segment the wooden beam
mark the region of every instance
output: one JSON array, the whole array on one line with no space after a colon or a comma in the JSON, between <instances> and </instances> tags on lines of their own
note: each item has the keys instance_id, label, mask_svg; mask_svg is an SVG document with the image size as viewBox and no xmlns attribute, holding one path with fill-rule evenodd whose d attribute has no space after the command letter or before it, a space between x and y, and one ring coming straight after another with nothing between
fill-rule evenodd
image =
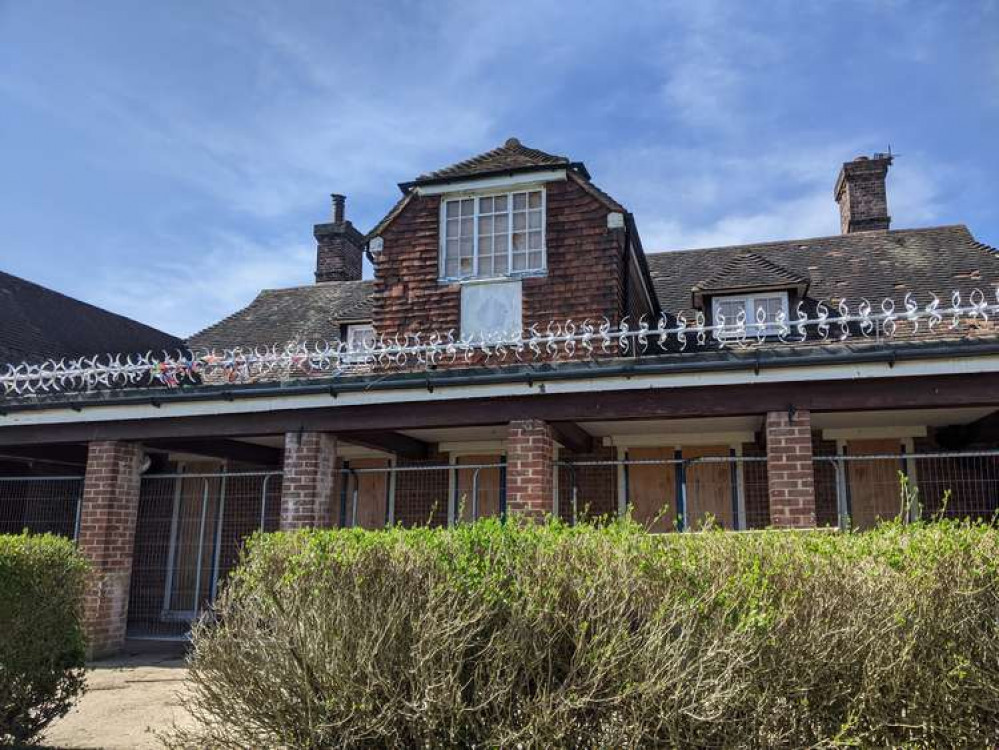
<instances>
[{"instance_id":1,"label":"wooden beam","mask_svg":"<svg viewBox=\"0 0 999 750\"><path fill-rule=\"evenodd\" d=\"M576 422L568 421L562 422L552 422L551 426L558 442L573 453L583 454L592 453L594 442L593 437L583 429Z\"/></svg>"},{"instance_id":2,"label":"wooden beam","mask_svg":"<svg viewBox=\"0 0 999 750\"><path fill-rule=\"evenodd\" d=\"M144 441L146 447L178 453L185 453L246 463L268 466L275 466L281 463L284 451L280 448L221 438L209 439L157 439Z\"/></svg>"},{"instance_id":3,"label":"wooden beam","mask_svg":"<svg viewBox=\"0 0 999 750\"><path fill-rule=\"evenodd\" d=\"M31 445L29 446L6 446L0 447L0 459L13 459L21 462L34 461L77 466L86 466L88 449L86 445Z\"/></svg>"},{"instance_id":4,"label":"wooden beam","mask_svg":"<svg viewBox=\"0 0 999 750\"><path fill-rule=\"evenodd\" d=\"M349 443L390 453L403 457L413 459L425 459L429 454L429 446L426 442L396 432L384 431L352 431L350 432L336 432L337 439Z\"/></svg>"},{"instance_id":5,"label":"wooden beam","mask_svg":"<svg viewBox=\"0 0 999 750\"><path fill-rule=\"evenodd\" d=\"M0 446L118 439L147 441L162 438L232 437L283 433L301 430L341 433L395 431L421 428L495 425L521 419L542 419L548 421L600 421L753 415L794 408L821 411L916 409L939 407L999 406L999 373L983 373L971 378L961 375L788 383L766 383L604 392L555 393L499 398L384 404L185 417L32 425L0 426Z\"/></svg>"}]
</instances>

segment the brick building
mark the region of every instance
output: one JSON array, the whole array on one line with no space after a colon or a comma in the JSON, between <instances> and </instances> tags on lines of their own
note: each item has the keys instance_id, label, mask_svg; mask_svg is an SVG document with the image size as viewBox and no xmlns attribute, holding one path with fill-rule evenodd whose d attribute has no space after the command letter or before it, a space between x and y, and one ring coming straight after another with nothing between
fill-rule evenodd
<instances>
[{"instance_id":1,"label":"brick building","mask_svg":"<svg viewBox=\"0 0 999 750\"><path fill-rule=\"evenodd\" d=\"M71 373L56 392L46 372L7 373L0 427L0 447L26 455L76 456L64 478L34 476L14 512L0 510L9 527L45 525L24 515L42 507L64 515L101 576L88 610L98 649L113 650L126 633L180 632L212 597L251 530L325 525L450 524L488 516L559 516L567 521L627 513L653 531L871 525L881 518L943 512L989 516L999 507L999 343L994 332L999 256L961 225L891 230L886 183L891 155L846 161L833 185L843 227L841 235L719 248L646 253L633 215L595 185L584 164L509 141L494 150L400 184L401 199L367 235L350 223L344 196L334 195L331 221L316 225L316 284L264 291L246 307L189 339L194 358L148 363L142 388L114 367L104 380ZM900 494L900 474L920 495ZM375 278L361 279L365 257Z\"/></svg>"}]
</instances>

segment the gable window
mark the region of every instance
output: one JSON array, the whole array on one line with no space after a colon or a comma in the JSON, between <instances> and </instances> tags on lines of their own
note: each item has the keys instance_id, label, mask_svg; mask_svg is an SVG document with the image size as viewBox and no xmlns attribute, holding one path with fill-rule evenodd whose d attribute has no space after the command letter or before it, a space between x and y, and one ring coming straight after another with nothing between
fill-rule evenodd
<instances>
[{"instance_id":1,"label":"gable window","mask_svg":"<svg viewBox=\"0 0 999 750\"><path fill-rule=\"evenodd\" d=\"M721 333L722 337L735 335L734 331L737 326L740 313L744 313L747 334L753 335L758 333L759 310L763 310L765 326L762 333L768 336L777 335L779 328L777 321L778 314L783 312L786 326L789 315L789 306L787 292L780 291L747 295L713 297L712 302L712 317L714 325L721 324L723 316L726 330Z\"/></svg>"},{"instance_id":2,"label":"gable window","mask_svg":"<svg viewBox=\"0 0 999 750\"><path fill-rule=\"evenodd\" d=\"M442 279L453 280L475 278L488 278L545 271L545 201L542 189L443 200L442 204L441 259Z\"/></svg>"}]
</instances>

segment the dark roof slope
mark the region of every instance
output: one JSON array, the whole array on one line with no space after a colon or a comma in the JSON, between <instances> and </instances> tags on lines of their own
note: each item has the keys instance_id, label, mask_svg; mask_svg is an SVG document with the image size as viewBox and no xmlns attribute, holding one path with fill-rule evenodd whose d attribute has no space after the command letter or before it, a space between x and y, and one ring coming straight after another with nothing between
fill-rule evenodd
<instances>
[{"instance_id":1,"label":"dark roof slope","mask_svg":"<svg viewBox=\"0 0 999 750\"><path fill-rule=\"evenodd\" d=\"M184 344L182 340L159 330L7 273L0 272L0 362L15 363L55 358L89 356L102 353L121 354L183 349Z\"/></svg>"},{"instance_id":2,"label":"dark roof slope","mask_svg":"<svg viewBox=\"0 0 999 750\"><path fill-rule=\"evenodd\" d=\"M711 291L746 288L764 289L770 287L786 287L807 284L809 279L753 252L743 252L728 258L716 272L695 285L694 290Z\"/></svg>"},{"instance_id":3,"label":"dark roof slope","mask_svg":"<svg viewBox=\"0 0 999 750\"><path fill-rule=\"evenodd\" d=\"M692 289L697 285L721 283L711 269L724 268L736 258L751 253L800 277L809 280L808 299L837 301L843 298L853 304L864 298L876 304L884 297L893 296L898 303L910 291L921 303L929 302L929 293L935 292L944 304L949 304L952 290L959 290L965 297L977 287L994 299L994 289L999 279L999 252L975 240L965 225L954 225L919 229L865 232L817 238L648 254L647 258L659 300L664 310L670 313L689 310L692 303ZM743 278L740 264L734 263L729 267L733 276L726 288L734 288L755 280L749 275Z\"/></svg>"},{"instance_id":4,"label":"dark roof slope","mask_svg":"<svg viewBox=\"0 0 999 750\"><path fill-rule=\"evenodd\" d=\"M524 146L515 138L510 138L502 146L435 171L421 175L411 183L405 183L406 186L439 182L472 177L479 177L490 174L516 172L548 167L568 167L572 164L567 157L549 154L540 150Z\"/></svg>"},{"instance_id":5,"label":"dark roof slope","mask_svg":"<svg viewBox=\"0 0 999 750\"><path fill-rule=\"evenodd\" d=\"M366 322L371 320L373 281L330 282L292 288L264 290L246 307L187 339L190 346L199 349L216 349L238 347L251 348L302 342L311 343L329 342L340 338L340 324L348 322Z\"/></svg>"}]
</instances>

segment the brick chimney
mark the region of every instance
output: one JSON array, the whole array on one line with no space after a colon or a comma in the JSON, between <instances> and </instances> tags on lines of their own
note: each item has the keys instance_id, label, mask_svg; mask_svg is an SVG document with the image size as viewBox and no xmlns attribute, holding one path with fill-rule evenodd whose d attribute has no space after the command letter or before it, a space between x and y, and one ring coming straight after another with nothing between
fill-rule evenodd
<instances>
[{"instance_id":1,"label":"brick chimney","mask_svg":"<svg viewBox=\"0 0 999 750\"><path fill-rule=\"evenodd\" d=\"M888 230L892 218L888 215L886 185L886 176L893 159L891 154L878 153L872 157L860 156L849 162L844 163L837 179L834 194L840 209L842 234L874 230Z\"/></svg>"},{"instance_id":2,"label":"brick chimney","mask_svg":"<svg viewBox=\"0 0 999 750\"><path fill-rule=\"evenodd\" d=\"M332 194L332 222L314 225L314 236L317 242L317 259L315 277L317 283L335 281L361 280L362 276L362 266L364 237L345 217L345 196L338 194Z\"/></svg>"}]
</instances>

